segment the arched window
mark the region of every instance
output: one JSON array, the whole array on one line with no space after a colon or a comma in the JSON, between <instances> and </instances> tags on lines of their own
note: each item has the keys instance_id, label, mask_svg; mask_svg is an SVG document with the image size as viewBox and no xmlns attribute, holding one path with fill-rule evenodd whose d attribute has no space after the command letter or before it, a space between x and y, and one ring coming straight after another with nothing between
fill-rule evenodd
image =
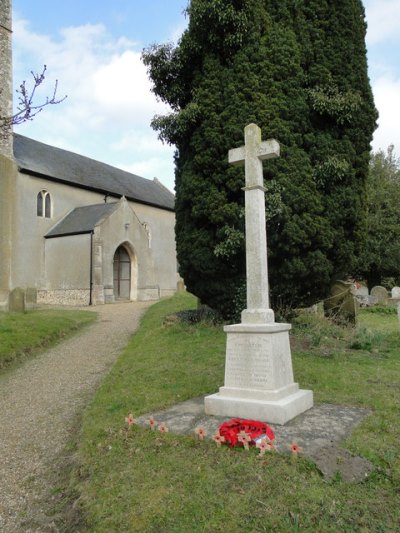
<instances>
[{"instance_id":1,"label":"arched window","mask_svg":"<svg viewBox=\"0 0 400 533\"><path fill-rule=\"evenodd\" d=\"M43 190L38 193L37 198L37 216L47 218L51 218L52 205L50 193L44 190Z\"/></svg>"},{"instance_id":2,"label":"arched window","mask_svg":"<svg viewBox=\"0 0 400 533\"><path fill-rule=\"evenodd\" d=\"M43 215L43 196L42 192L39 192L37 196L37 216L42 217Z\"/></svg>"}]
</instances>

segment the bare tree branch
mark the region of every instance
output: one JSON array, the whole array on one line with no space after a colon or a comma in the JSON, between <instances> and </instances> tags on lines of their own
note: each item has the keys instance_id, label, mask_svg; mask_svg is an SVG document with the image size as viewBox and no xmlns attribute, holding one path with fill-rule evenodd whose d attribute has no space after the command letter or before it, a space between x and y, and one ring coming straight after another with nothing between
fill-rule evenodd
<instances>
[{"instance_id":1,"label":"bare tree branch","mask_svg":"<svg viewBox=\"0 0 400 533\"><path fill-rule=\"evenodd\" d=\"M35 100L37 90L44 82L47 69L46 65L44 65L42 72L36 75L32 70L31 72L34 82L32 89L28 88L24 80L16 91L18 95L18 103L16 113L11 116L2 116L2 111L0 108L0 135L4 136L8 134L13 125L18 125L31 120L47 106L58 104L64 101L68 97L57 98L58 80L55 81L53 92L51 97L47 96L45 100L41 103L36 103Z\"/></svg>"}]
</instances>

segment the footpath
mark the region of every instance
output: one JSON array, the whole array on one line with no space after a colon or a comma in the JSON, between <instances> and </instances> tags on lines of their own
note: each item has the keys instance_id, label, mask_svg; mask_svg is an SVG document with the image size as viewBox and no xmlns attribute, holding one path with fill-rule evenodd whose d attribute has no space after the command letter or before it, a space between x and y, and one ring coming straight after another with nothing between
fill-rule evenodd
<instances>
[{"instance_id":1,"label":"footpath","mask_svg":"<svg viewBox=\"0 0 400 533\"><path fill-rule=\"evenodd\" d=\"M137 302L99 306L92 309L98 313L98 320L75 336L57 345L25 363L14 371L9 372L0 377L0 533L41 533L55 531L48 515L55 474L61 465L66 445L86 404L92 397L97 387L139 325L140 317L151 303Z\"/></svg>"}]
</instances>

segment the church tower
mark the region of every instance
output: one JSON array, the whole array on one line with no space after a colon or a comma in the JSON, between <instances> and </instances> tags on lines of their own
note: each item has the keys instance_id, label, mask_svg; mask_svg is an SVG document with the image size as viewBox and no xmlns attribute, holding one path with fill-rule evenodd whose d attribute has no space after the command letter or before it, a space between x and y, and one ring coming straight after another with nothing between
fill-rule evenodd
<instances>
[{"instance_id":1,"label":"church tower","mask_svg":"<svg viewBox=\"0 0 400 533\"><path fill-rule=\"evenodd\" d=\"M0 0L0 117L10 117L12 114L12 28L11 0ZM0 154L9 158L13 159L12 136L12 132L1 131L0 136Z\"/></svg>"},{"instance_id":2,"label":"church tower","mask_svg":"<svg viewBox=\"0 0 400 533\"><path fill-rule=\"evenodd\" d=\"M12 128L0 130L0 310L9 310L9 296L12 289L12 249L14 226L13 221L15 210L17 169L13 154L13 143ZM0 116L7 117L12 116L12 21L12 11L11 0L0 0Z\"/></svg>"}]
</instances>

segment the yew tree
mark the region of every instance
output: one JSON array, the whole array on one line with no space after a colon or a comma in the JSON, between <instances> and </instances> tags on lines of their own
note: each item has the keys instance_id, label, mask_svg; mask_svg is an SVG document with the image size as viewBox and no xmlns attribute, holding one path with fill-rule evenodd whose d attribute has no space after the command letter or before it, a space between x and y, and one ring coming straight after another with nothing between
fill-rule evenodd
<instances>
[{"instance_id":1,"label":"yew tree","mask_svg":"<svg viewBox=\"0 0 400 533\"><path fill-rule=\"evenodd\" d=\"M326 295L331 280L351 272L365 230L363 202L371 139L375 126L376 114L367 73L364 10L360 0L340 0L333 2L315 0L191 0L187 9L189 25L176 47L169 44L152 46L143 53L155 94L171 107L171 114L155 117L152 124L162 140L176 146L176 238L180 271L189 290L229 319L242 306L240 302L245 282L243 169L230 167L227 160L228 150L243 145L243 128L252 121L262 128L264 139L275 138L281 145L281 158L266 163L264 174L266 189L267 227L271 296L274 305L303 305L312 303Z\"/></svg>"}]
</instances>

